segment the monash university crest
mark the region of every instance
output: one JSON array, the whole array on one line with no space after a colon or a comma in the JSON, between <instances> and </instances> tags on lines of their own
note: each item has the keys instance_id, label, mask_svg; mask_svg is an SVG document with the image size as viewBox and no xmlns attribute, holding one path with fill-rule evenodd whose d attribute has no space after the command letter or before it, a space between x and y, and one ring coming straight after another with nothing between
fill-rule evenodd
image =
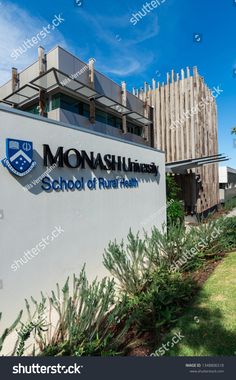
<instances>
[{"instance_id":1,"label":"monash university crest","mask_svg":"<svg viewBox=\"0 0 236 380\"><path fill-rule=\"evenodd\" d=\"M33 159L33 142L11 139L6 139L6 158L2 160L3 165L12 173L19 176L23 176L29 173L36 165L36 163Z\"/></svg>"}]
</instances>

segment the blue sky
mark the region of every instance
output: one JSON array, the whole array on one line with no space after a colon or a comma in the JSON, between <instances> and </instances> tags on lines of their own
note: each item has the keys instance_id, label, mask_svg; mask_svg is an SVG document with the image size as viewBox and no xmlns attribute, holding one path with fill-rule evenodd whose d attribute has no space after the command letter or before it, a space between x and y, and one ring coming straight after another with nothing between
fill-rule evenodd
<instances>
[{"instance_id":1,"label":"blue sky","mask_svg":"<svg viewBox=\"0 0 236 380\"><path fill-rule=\"evenodd\" d=\"M54 15L60 15L65 20L61 25L44 39L42 45L48 50L59 44L86 61L91 57L96 58L96 68L104 73L119 83L125 79L130 90L134 87L143 87L143 81L151 82L152 78L165 82L166 73L172 69L178 72L183 68L196 66L210 88L218 85L223 91L217 99L219 124L219 151L227 154L233 159L228 162L229 166L236 167L236 142L230 133L230 129L236 125L236 79L233 75L233 69L236 65L236 30L235 26L236 14L236 4L231 0L167 0L157 8L150 12L134 26L130 21L132 14L141 10L146 1L140 0L83 0L83 6L75 6L75 0L59 0L55 1L43 0L39 2L28 0L16 0L8 1L0 0L0 84L9 79L11 67L15 66L21 69L30 64L37 59L37 44L15 61L10 56L12 50L22 45L25 39L30 38L38 33L45 26L52 22ZM201 33L203 42L197 43L193 41L193 33Z\"/></svg>"}]
</instances>

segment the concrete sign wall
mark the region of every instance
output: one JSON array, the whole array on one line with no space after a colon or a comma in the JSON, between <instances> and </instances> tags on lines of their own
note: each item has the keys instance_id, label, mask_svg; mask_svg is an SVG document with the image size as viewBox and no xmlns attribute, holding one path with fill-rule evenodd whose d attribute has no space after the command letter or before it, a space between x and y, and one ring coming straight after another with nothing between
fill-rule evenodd
<instances>
[{"instance_id":1,"label":"concrete sign wall","mask_svg":"<svg viewBox=\"0 0 236 380\"><path fill-rule=\"evenodd\" d=\"M135 232L145 230L150 231L153 225L160 227L165 220L165 160L164 153L152 149L110 138L84 129L73 127L0 106L0 187L0 310L3 314L3 323L1 329L9 324L24 305L24 299L32 296L37 299L42 291L49 294L57 282L62 284L70 274L79 273L85 262L90 280L107 274L102 264L102 255L110 240L126 238L129 228Z\"/></svg>"}]
</instances>

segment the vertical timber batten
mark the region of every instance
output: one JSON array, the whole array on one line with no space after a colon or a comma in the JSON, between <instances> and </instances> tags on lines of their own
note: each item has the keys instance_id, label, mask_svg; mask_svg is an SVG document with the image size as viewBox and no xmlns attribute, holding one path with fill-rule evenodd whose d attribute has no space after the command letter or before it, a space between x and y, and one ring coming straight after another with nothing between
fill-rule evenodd
<instances>
[{"instance_id":1,"label":"vertical timber batten","mask_svg":"<svg viewBox=\"0 0 236 380\"><path fill-rule=\"evenodd\" d=\"M135 93L138 97L154 108L154 147L165 151L166 155L166 162L176 161L201 157L218 154L217 117L217 111L215 99L212 96L211 91L204 82L204 79L200 76L196 67L193 68L193 73L187 66L186 73L182 68L181 75L175 76L174 70L171 71L171 80L168 72L166 84L153 81L151 90L147 92L147 84L144 85L144 90ZM219 204L219 193L218 164L211 164L194 169L188 170L181 182L186 189L191 181L192 196L185 196L193 202L188 205L194 213L200 214L209 209L213 208ZM189 174L191 178L187 180Z\"/></svg>"}]
</instances>

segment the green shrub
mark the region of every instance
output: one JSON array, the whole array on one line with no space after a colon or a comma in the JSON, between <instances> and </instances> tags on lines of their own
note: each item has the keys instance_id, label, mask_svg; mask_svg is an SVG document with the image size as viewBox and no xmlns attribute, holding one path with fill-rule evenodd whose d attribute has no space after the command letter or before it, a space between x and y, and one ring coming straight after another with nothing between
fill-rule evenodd
<instances>
[{"instance_id":1,"label":"green shrub","mask_svg":"<svg viewBox=\"0 0 236 380\"><path fill-rule=\"evenodd\" d=\"M225 211L230 211L234 209L235 207L236 209L236 197L235 197L231 199L227 201L226 201L223 207Z\"/></svg>"},{"instance_id":2,"label":"green shrub","mask_svg":"<svg viewBox=\"0 0 236 380\"><path fill-rule=\"evenodd\" d=\"M193 271L198 269L204 265L207 259L215 259L224 252L224 246L221 241L221 237L223 233L222 223L218 220L214 220L204 224L200 224L199 226L191 227L185 234L186 243L183 248L180 252L179 258L175 261L172 267L173 270L178 270L184 272L189 271Z\"/></svg>"},{"instance_id":3,"label":"green shrub","mask_svg":"<svg viewBox=\"0 0 236 380\"><path fill-rule=\"evenodd\" d=\"M130 295L136 296L142 291L146 289L149 280L153 272L157 271L161 267L171 268L188 253L195 248L196 254L190 254L184 264L179 267L179 271L187 271L197 269L203 265L204 260L204 255L210 255L215 252L215 256L219 253L221 245L215 240L211 240L210 238L215 229L218 224L217 222L212 222L207 225L203 225L198 228L193 228L186 232L182 224L178 223L174 223L167 229L163 228L160 232L155 226L150 236L145 235L145 239L141 240L138 234L136 236L129 232L127 245L122 241L119 245L115 240L114 244L110 242L108 248L105 252L103 262L105 266L118 282L120 289ZM205 244L201 246L200 242L204 239Z\"/></svg>"},{"instance_id":4,"label":"green shrub","mask_svg":"<svg viewBox=\"0 0 236 380\"><path fill-rule=\"evenodd\" d=\"M44 297L40 304L33 300L34 305L36 309L36 317L34 311L34 320L40 320L40 310L44 309L49 300L49 310L47 334L43 334L44 328L36 329L31 323L32 317L30 312L30 322L24 326L30 327L24 331L31 334L34 329L34 337L40 350L39 355L46 356L53 356L68 355L72 356L93 355L115 355L120 345L124 343L122 339L124 338L126 329L125 323L120 329L125 300L116 303L115 294L114 281L106 278L99 282L95 279L90 285L87 279L84 268L78 278L74 275L72 291L70 293L69 277L61 291L57 283L57 293L52 291L51 296L48 300ZM56 320L55 325L52 327L52 319ZM30 307L28 303L28 311L30 311Z\"/></svg>"},{"instance_id":5,"label":"green shrub","mask_svg":"<svg viewBox=\"0 0 236 380\"><path fill-rule=\"evenodd\" d=\"M197 228L193 229L193 233L196 247L201 255L206 258L211 258L216 256L220 254L224 251L224 247L221 241L221 236L223 235L224 231L221 218L217 220L212 220L205 224L200 224Z\"/></svg>"},{"instance_id":6,"label":"green shrub","mask_svg":"<svg viewBox=\"0 0 236 380\"><path fill-rule=\"evenodd\" d=\"M162 328L169 326L175 322L184 307L188 303L192 296L195 288L195 284L190 279L182 277L180 273L172 273L162 266L150 279L149 284L145 292L142 292L134 297L129 297L128 306L130 319L139 331L152 331L157 335L159 335Z\"/></svg>"},{"instance_id":7,"label":"green shrub","mask_svg":"<svg viewBox=\"0 0 236 380\"><path fill-rule=\"evenodd\" d=\"M156 227L153 228L150 240L149 246L154 246L156 248L150 258L156 265L157 268L161 264L165 263L169 267L177 260L179 259L184 252L192 247L194 243L193 237L190 233L186 233L185 229L182 224L178 223L168 226L170 227L166 230L159 231Z\"/></svg>"},{"instance_id":8,"label":"green shrub","mask_svg":"<svg viewBox=\"0 0 236 380\"><path fill-rule=\"evenodd\" d=\"M174 201L170 202L167 208L167 223L169 227L175 223L183 223L184 217L184 211L183 206L181 202L177 200L172 200Z\"/></svg>"},{"instance_id":9,"label":"green shrub","mask_svg":"<svg viewBox=\"0 0 236 380\"><path fill-rule=\"evenodd\" d=\"M184 209L182 203L179 199L180 189L175 180L173 176L167 174L166 177L167 200L167 225L171 228L173 224L179 223L183 223L184 217Z\"/></svg>"},{"instance_id":10,"label":"green shrub","mask_svg":"<svg viewBox=\"0 0 236 380\"><path fill-rule=\"evenodd\" d=\"M225 251L226 250L227 251L232 250L236 248L236 217L227 217L229 218L224 218L220 220L222 231L223 229L223 232L221 236L220 241Z\"/></svg>"},{"instance_id":11,"label":"green shrub","mask_svg":"<svg viewBox=\"0 0 236 380\"><path fill-rule=\"evenodd\" d=\"M18 337L13 354L20 356L25 354L25 346L30 337L34 341L32 355L52 356L65 355L75 356L90 355L118 355L129 344L130 330L136 332L150 331L159 336L162 331L174 323L193 295L197 285L183 272L194 270L203 264L208 259L215 258L224 251L236 248L236 217L214 220L192 228L188 231L179 223L170 224L168 229L163 228L162 232L154 227L150 236L145 235L143 239L129 231L127 244L114 242L110 242L108 248L104 254L104 265L117 280L121 291L118 298L116 294L115 280L105 278L99 282L95 280L90 284L87 279L84 267L78 278L74 275L71 291L69 277L61 290L58 284L56 292L52 291L51 296L46 298L42 293L40 303L31 297L31 302L26 301L26 307L28 315L28 320L25 324L21 322L22 311L10 328L5 330L0 339L0 352L7 335L19 326ZM196 253L189 257L179 268L176 273L171 269L185 254L193 249ZM53 327L52 319L56 321Z\"/></svg>"},{"instance_id":12,"label":"green shrub","mask_svg":"<svg viewBox=\"0 0 236 380\"><path fill-rule=\"evenodd\" d=\"M37 341L37 336L42 340L42 333L47 330L48 325L45 320L46 304L46 298L41 294L42 299L40 303L37 303L32 296L31 299L35 306L35 310L33 316L30 311L30 306L27 300L25 300L26 304L26 307L28 315L28 322L25 323L21 322L21 327L18 333L18 338L12 355L21 356L25 354L25 345L31 336ZM34 344L32 354L34 354L35 345Z\"/></svg>"},{"instance_id":13,"label":"green shrub","mask_svg":"<svg viewBox=\"0 0 236 380\"><path fill-rule=\"evenodd\" d=\"M9 328L5 329L2 335L0 335L0 353L2 350L4 342L8 335L12 333L15 330L21 319L23 311L21 311L18 316L14 322ZM0 313L0 322L2 318L2 313Z\"/></svg>"},{"instance_id":14,"label":"green shrub","mask_svg":"<svg viewBox=\"0 0 236 380\"><path fill-rule=\"evenodd\" d=\"M125 245L123 240L120 245L116 242L110 242L103 256L103 263L106 268L118 281L120 289L126 292L126 293L134 295L138 293L144 288L146 283L148 280L151 269L151 262L147 256L147 248L146 241L139 238L139 234L135 235L130 231L127 238L127 244Z\"/></svg>"},{"instance_id":15,"label":"green shrub","mask_svg":"<svg viewBox=\"0 0 236 380\"><path fill-rule=\"evenodd\" d=\"M233 228L234 224L224 219L218 219L198 226L192 227L187 231L185 229L180 223L171 225L168 229L161 232L154 227L151 237L152 244L155 248L152 253L150 259L157 266L165 262L167 266L173 268L177 265L178 271L190 271L198 269L203 265L206 259L216 258L226 250L233 246L235 241L234 234L235 229ZM233 227L229 227L230 223Z\"/></svg>"}]
</instances>

